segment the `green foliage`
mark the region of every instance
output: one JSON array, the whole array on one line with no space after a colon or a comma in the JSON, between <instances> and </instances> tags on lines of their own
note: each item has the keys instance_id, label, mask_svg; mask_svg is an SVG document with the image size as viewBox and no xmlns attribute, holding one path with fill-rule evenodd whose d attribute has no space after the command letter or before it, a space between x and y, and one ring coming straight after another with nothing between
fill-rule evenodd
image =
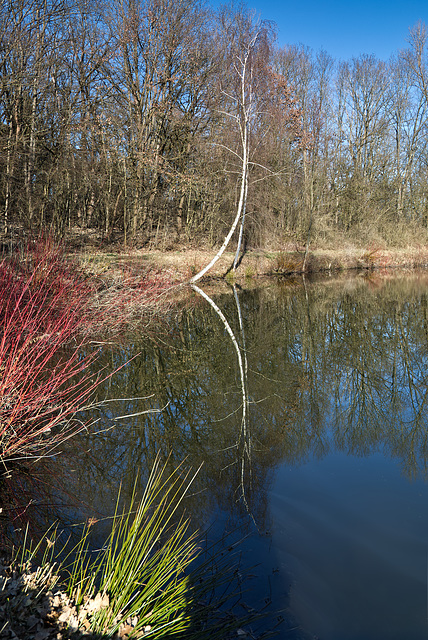
<instances>
[{"instance_id":1,"label":"green foliage","mask_svg":"<svg viewBox=\"0 0 428 640\"><path fill-rule=\"evenodd\" d=\"M255 272L253 267L252 266L248 266L245 270L245 277L249 279L253 278L255 276Z\"/></svg>"},{"instance_id":2,"label":"green foliage","mask_svg":"<svg viewBox=\"0 0 428 640\"><path fill-rule=\"evenodd\" d=\"M167 633L176 633L187 628L191 621L190 612L193 605L190 583L186 570L197 554L197 544L195 535L188 535L188 520L180 517L177 525L174 521L177 510L191 483L187 473L182 478L178 469L169 477L165 468L156 461L141 500L137 503L134 495L127 512L115 515L110 535L102 551L93 562L89 560L88 544L90 527L87 527L77 547L68 582L68 592L80 607L98 592L107 604L91 614L90 619L91 630L100 633L114 634L128 618L138 617L138 621L134 628L133 635L149 627L151 638L162 637Z\"/></svg>"},{"instance_id":3,"label":"green foliage","mask_svg":"<svg viewBox=\"0 0 428 640\"><path fill-rule=\"evenodd\" d=\"M110 534L101 550L94 556L90 545L92 522L87 523L77 544L64 558L64 546L60 550L55 530L50 530L34 550L25 538L21 551L15 554L14 563L23 579L24 591L29 587L48 611L48 617L69 633L87 631L104 638L126 633L128 638L136 638L148 635L152 638L173 637L223 639L246 620L236 618L231 611L221 612L221 608L234 594L229 590L237 570L232 548L225 554L223 545L216 544L203 556L201 535L189 531L189 519L183 515L183 501L197 473L184 472L181 465L171 473L167 469L167 463L161 465L158 457L154 464L141 499L137 499L135 488L130 505L119 513L119 496ZM222 595L213 598L214 590L220 587ZM35 569L35 557L40 558ZM20 604L20 616L25 615ZM61 600L61 608L54 604Z\"/></svg>"}]
</instances>

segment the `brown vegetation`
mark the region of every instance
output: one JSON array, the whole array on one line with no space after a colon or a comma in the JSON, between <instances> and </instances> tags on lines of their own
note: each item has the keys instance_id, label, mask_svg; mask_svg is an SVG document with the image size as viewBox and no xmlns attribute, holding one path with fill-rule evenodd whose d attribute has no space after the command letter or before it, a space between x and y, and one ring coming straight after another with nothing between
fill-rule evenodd
<instances>
[{"instance_id":1,"label":"brown vegetation","mask_svg":"<svg viewBox=\"0 0 428 640\"><path fill-rule=\"evenodd\" d=\"M164 281L170 284L159 297L154 297L151 302L155 309L161 299L166 302L172 298L165 298L165 292L174 290L174 285L186 282L206 265L212 259L213 251L208 248L202 249L182 248L178 250L165 252L158 250L145 251L137 249L116 253L93 250L91 254L81 253L79 257L86 268L112 281L120 280L123 268L131 269L137 279L140 270L148 269L154 274L161 274ZM341 249L313 248L309 251L305 267L305 273L328 273L351 269L363 270L424 267L428 265L428 246L417 245L394 249L381 248L374 246L367 248L349 245ZM227 250L207 274L205 278L216 280L225 278L243 282L266 276L284 276L302 273L305 252L304 247L290 245L283 251L249 250L245 254L235 273L230 272L235 253Z\"/></svg>"}]
</instances>

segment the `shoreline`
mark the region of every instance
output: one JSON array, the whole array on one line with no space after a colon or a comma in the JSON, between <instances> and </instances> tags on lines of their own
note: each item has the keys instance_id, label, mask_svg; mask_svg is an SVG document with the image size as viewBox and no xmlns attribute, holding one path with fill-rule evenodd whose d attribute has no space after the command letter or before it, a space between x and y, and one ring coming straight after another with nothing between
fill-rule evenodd
<instances>
[{"instance_id":1,"label":"shoreline","mask_svg":"<svg viewBox=\"0 0 428 640\"><path fill-rule=\"evenodd\" d=\"M372 247L360 248L349 246L339 249L314 248L309 250L306 259L304 250L293 248L286 248L282 251L248 250L242 257L240 263L235 272L231 271L235 252L227 251L221 257L199 282L218 280L241 283L249 280L272 276L281 277L341 272L354 270L365 271L424 268L428 266L428 245L400 248L380 249ZM94 248L93 250L85 249L74 253L81 263L84 269L99 277L109 277L115 273L130 269L137 275L140 267L166 274L171 280L171 284L184 284L209 263L215 253L215 249L207 249L183 248L172 251L133 249L118 250L108 249L102 250Z\"/></svg>"}]
</instances>

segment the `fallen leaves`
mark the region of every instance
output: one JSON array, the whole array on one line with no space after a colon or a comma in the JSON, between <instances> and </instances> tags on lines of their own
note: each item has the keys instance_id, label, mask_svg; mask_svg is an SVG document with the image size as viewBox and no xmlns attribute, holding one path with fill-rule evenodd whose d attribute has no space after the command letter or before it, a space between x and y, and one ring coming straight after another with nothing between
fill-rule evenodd
<instances>
[{"instance_id":1,"label":"fallen leaves","mask_svg":"<svg viewBox=\"0 0 428 640\"><path fill-rule=\"evenodd\" d=\"M8 559L2 557L0 561L0 636L2 640L78 640L95 636L91 630L91 617L96 613L110 606L109 594L96 593L93 597L85 597L84 601L79 607L57 583L59 578L53 573L53 566L49 571L41 572L39 568L28 567L22 571ZM119 627L112 640L125 640L132 638L140 639L147 635L153 628L148 624L137 630L139 620L137 616L129 617L123 622L119 616L112 622Z\"/></svg>"}]
</instances>

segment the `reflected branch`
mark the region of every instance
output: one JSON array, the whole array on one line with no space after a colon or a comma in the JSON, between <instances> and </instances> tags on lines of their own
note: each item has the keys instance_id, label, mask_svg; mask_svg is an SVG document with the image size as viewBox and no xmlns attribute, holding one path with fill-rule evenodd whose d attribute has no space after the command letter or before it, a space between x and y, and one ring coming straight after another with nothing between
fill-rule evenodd
<instances>
[{"instance_id":1,"label":"reflected branch","mask_svg":"<svg viewBox=\"0 0 428 640\"><path fill-rule=\"evenodd\" d=\"M242 450L239 456L240 460L240 479L241 497L247 511L254 521L249 507L245 489L245 465L247 458L249 465L249 476L251 479L251 437L249 432L248 415L249 406L247 388L247 379L248 365L245 346L245 336L239 299L235 285L233 289L234 296L237 308L243 348L241 348L235 335L227 319L221 310L212 299L202 290L197 285L193 284L191 286L193 290L203 297L217 314L231 339L236 352L238 361L240 376L242 400L242 409L241 430L239 439L236 444L236 448L238 452L241 444Z\"/></svg>"},{"instance_id":2,"label":"reflected branch","mask_svg":"<svg viewBox=\"0 0 428 640\"><path fill-rule=\"evenodd\" d=\"M212 299L202 290L196 285L192 283L191 288L198 293L209 303L221 320L225 328L231 339L237 354L239 368L240 372L243 406L243 422L246 418L247 400L245 381L245 373L243 360L238 342L226 318L220 309Z\"/></svg>"}]
</instances>

